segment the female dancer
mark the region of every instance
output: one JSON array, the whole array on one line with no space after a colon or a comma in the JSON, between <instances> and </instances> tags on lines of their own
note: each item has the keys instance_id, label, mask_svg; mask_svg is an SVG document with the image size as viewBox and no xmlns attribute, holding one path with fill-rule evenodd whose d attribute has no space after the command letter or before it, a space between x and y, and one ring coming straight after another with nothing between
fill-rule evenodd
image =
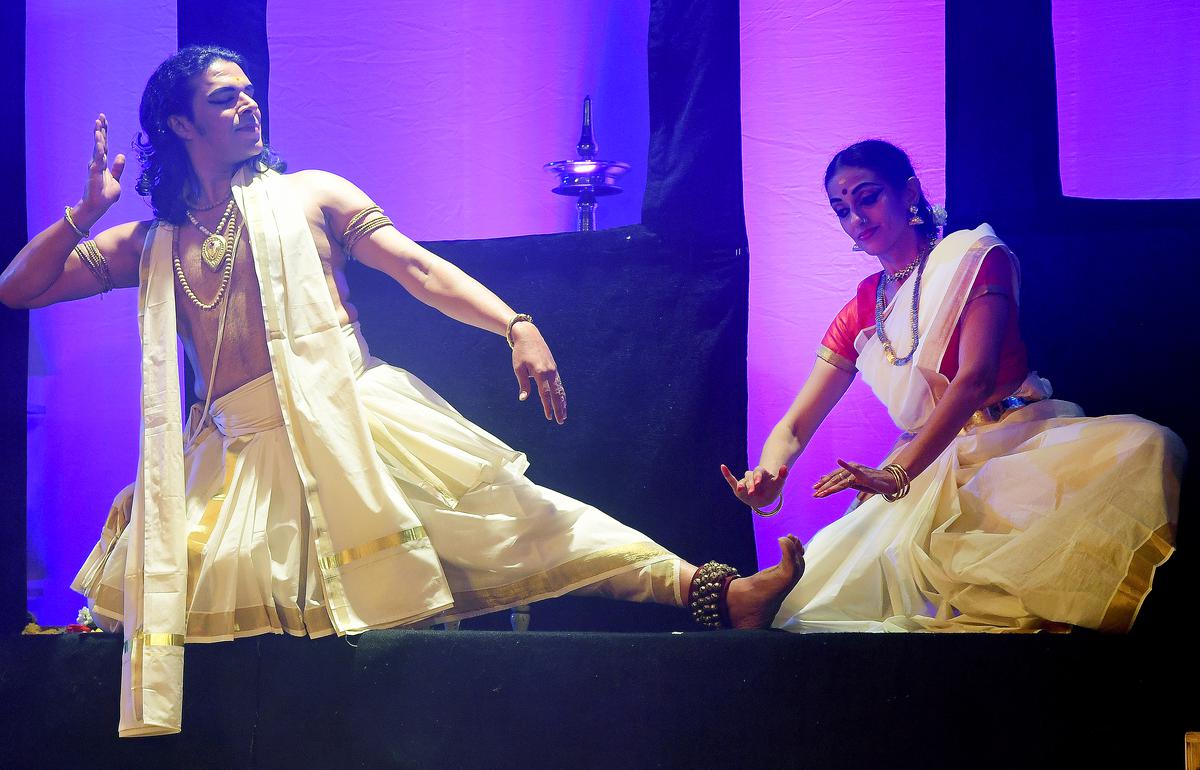
<instances>
[{"instance_id":1,"label":"female dancer","mask_svg":"<svg viewBox=\"0 0 1200 770\"><path fill-rule=\"evenodd\" d=\"M807 548L807 571L785 601L773 625L795 631L1010 630L1069 624L1114 631L1127 631L1150 587L1154 569L1170 557L1184 447L1171 431L1132 415L1086 418L1077 405L1052 398L1050 384L1028 368L1018 324L1019 267L1015 257L987 225L938 238L938 225L905 153L887 142L869 139L840 151L824 174L831 207L857 247L878 258L884 270L866 278L827 330L810 377L765 443L758 466L738 480L724 465L721 470L738 499L757 509L778 504L789 467L860 371L903 433L880 468L844 461L814 484L814 497L824 497L852 488L860 493L850 512L814 536Z\"/></svg>"}]
</instances>

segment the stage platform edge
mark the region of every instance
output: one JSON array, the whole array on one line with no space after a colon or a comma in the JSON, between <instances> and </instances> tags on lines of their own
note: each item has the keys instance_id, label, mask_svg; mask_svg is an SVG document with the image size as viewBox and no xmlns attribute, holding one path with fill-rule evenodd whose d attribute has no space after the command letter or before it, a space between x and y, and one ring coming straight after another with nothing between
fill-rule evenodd
<instances>
[{"instance_id":1,"label":"stage platform edge","mask_svg":"<svg viewBox=\"0 0 1200 770\"><path fill-rule=\"evenodd\" d=\"M271 636L187 647L184 732L160 738L117 739L116 735L121 640L108 634L0 638L3 767L58 766L72 761L102 767L158 764L179 767L316 765L378 767L777 767L834 768L901 767L1007 768L1112 767L1169 768L1181 766L1185 731L1200 729L1200 678L1184 640L1165 648L1161 637L1105 636L1091 633L1011 635L794 635L777 631L705 633L525 633L468 631L378 631L354 638L310 640Z\"/></svg>"}]
</instances>

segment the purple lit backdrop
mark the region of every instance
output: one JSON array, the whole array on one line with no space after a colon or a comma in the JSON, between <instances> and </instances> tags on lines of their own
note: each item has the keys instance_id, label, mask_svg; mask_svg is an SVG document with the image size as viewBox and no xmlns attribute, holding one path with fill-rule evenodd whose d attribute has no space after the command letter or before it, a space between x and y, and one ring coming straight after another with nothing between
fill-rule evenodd
<instances>
[{"instance_id":1,"label":"purple lit backdrop","mask_svg":"<svg viewBox=\"0 0 1200 770\"><path fill-rule=\"evenodd\" d=\"M1062 186L1064 195L1085 198L1128 199L1200 198L1200 45L1200 3L1179 1L1136 6L1117 0L1055 0L1052 5L1057 82Z\"/></svg>"},{"instance_id":2,"label":"purple lit backdrop","mask_svg":"<svg viewBox=\"0 0 1200 770\"><path fill-rule=\"evenodd\" d=\"M782 3L777 0L741 0L742 109L744 191L751 264L748 357L748 463L753 467L768 433L787 408L815 361L815 351L827 326L864 277L880 268L873 258L850 250L851 243L831 212L821 183L827 162L837 150L858 139L878 136L907 149L931 202L945 199L944 8L937 0L914 2ZM784 514L754 521L759 560L766 565L779 557L774 538L790 532L806 540L819 528L839 516L851 500L846 494L820 501L810 499L808 486L835 465L837 457L869 463L880 461L894 440L896 431L868 388L857 380L793 467Z\"/></svg>"},{"instance_id":3,"label":"purple lit backdrop","mask_svg":"<svg viewBox=\"0 0 1200 770\"><path fill-rule=\"evenodd\" d=\"M294 169L320 167L351 178L381 203L401 230L418 239L472 239L574 230L574 199L550 194L554 178L540 168L544 162L575 157L583 98L590 93L601 156L633 163L633 169L621 178L625 193L601 200L598 217L601 228L640 222L649 130L646 58L649 0L480 0L442 4L418 0L380 4L371 0L345 0L335 3L269 3L268 36L271 55L271 141ZM328 34L350 28L354 34Z\"/></svg>"},{"instance_id":4,"label":"purple lit backdrop","mask_svg":"<svg viewBox=\"0 0 1200 770\"><path fill-rule=\"evenodd\" d=\"M30 313L28 473L28 545L29 607L44 623L69 621L85 600L68 589L71 579L96 540L115 493L133 479L137 459L138 369L136 291L132 289ZM100 111L109 115L112 153L130 153L141 90L152 69L176 47L176 2L171 0L107 3L100 12L92 1L70 0L27 2L27 68L26 105L28 228L34 234L62 216L63 206L80 200L92 145L92 122ZM150 218L149 208L132 189L137 167L135 161L125 177L123 197L101 223L100 228L124 221ZM130 35L130 18L137 16L137 36Z\"/></svg>"}]
</instances>

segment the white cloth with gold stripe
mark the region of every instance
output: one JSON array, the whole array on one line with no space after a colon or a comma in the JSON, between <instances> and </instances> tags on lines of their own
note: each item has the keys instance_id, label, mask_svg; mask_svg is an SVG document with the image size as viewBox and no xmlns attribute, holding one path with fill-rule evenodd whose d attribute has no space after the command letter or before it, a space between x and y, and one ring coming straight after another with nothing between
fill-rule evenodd
<instances>
[{"instance_id":1,"label":"white cloth with gold stripe","mask_svg":"<svg viewBox=\"0 0 1200 770\"><path fill-rule=\"evenodd\" d=\"M120 735L177 733L181 717L183 642L216 641L267 632L320 635L458 619L580 590L630 599L679 603L676 556L589 505L535 485L524 477L525 457L468 421L414 376L371 357L357 326L340 326L307 222L279 175L269 173L237 179L233 192L247 222L264 307L272 371L213 402L212 423L196 436L199 409L189 416L187 455L181 425L169 224L153 227L143 254L140 297L143 355L143 454L136 483L117 497L100 540L73 585L88 596L98 617L123 622L126 637Z\"/></svg>"},{"instance_id":2,"label":"white cloth with gold stripe","mask_svg":"<svg viewBox=\"0 0 1200 770\"><path fill-rule=\"evenodd\" d=\"M1069 624L1114 631L1128 630L1150 588L1155 569L1171 555L1185 447L1172 431L1132 415L1086 418L1076 404L1050 398L1050 383L1031 372L1016 394L1037 402L1008 412L997 422L966 427L928 468L912 481L909 495L894 503L874 495L816 534L806 547L806 574L783 603L773 625L792 631L1006 631ZM859 370L904 433L886 463L924 426L948 384L939 367L985 255L994 248L1010 254L1014 297L1020 289L1017 261L986 224L977 229L950 234L931 252L922 277L918 350L911 365L889 365L872 325L856 339ZM913 277L908 278L886 311L885 330L891 340L908 341Z\"/></svg>"}]
</instances>

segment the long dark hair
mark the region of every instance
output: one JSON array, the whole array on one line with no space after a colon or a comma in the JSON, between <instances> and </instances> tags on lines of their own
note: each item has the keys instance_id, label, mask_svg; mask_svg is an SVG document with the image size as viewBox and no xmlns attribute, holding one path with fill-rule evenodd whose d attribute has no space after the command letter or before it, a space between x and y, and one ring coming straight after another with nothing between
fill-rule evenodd
<instances>
[{"instance_id":1,"label":"long dark hair","mask_svg":"<svg viewBox=\"0 0 1200 770\"><path fill-rule=\"evenodd\" d=\"M187 215L184 193L190 177L190 161L183 142L168 125L170 115L182 115L193 119L191 78L207 70L214 61L228 61L245 69L245 60L240 54L218 46L189 46L178 51L163 62L150 77L142 96L139 113L142 130L134 139L134 146L143 167L136 186L138 194L149 197L156 217L177 224L182 223ZM246 161L259 170L272 169L283 172L287 165L265 145L260 154Z\"/></svg>"},{"instance_id":2,"label":"long dark hair","mask_svg":"<svg viewBox=\"0 0 1200 770\"><path fill-rule=\"evenodd\" d=\"M876 139L870 139L855 143L838 152L830 162L825 173L824 182L826 186L839 167L852 167L869 169L879 175L889 186L898 191L903 190L909 178L916 175L909 157L903 150L888 142ZM937 238L940 229L935 220L932 208L922 191L916 205L923 224L915 226L919 235L924 239Z\"/></svg>"}]
</instances>

